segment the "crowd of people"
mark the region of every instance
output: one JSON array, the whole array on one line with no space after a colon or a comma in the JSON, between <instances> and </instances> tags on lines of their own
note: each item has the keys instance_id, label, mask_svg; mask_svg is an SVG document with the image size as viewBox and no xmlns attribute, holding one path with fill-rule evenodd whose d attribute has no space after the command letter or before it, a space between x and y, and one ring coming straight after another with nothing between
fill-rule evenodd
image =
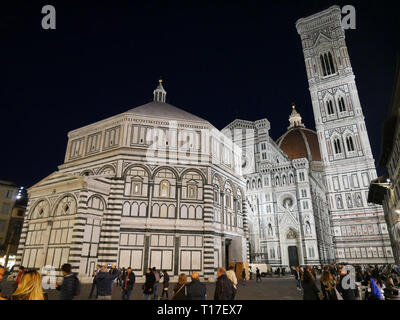
<instances>
[{"instance_id":1,"label":"crowd of people","mask_svg":"<svg viewBox=\"0 0 400 320\"><path fill-rule=\"evenodd\" d=\"M346 266L338 264L338 265L299 267L292 267L292 274L296 282L297 289L302 292L303 300L369 300L398 299L400 287L400 267L388 265L384 266ZM146 269L145 282L136 290L141 290L143 300L158 300L162 299L183 300L207 300L207 292L205 284L200 281L200 277L198 272L191 273L189 282L187 275L183 273L179 275L177 283L173 287L173 292L169 295L170 276L166 270L158 270L154 267ZM111 265L98 265L93 274L93 280L88 299L111 300L114 290L119 287L121 291L121 300L130 300L137 277L131 268L119 268ZM26 270L21 266L15 280L15 287L13 293L7 297L3 297L0 290L0 300L47 300L49 295L43 290L43 278L37 270ZM221 267L217 271L217 277L213 300L234 300L238 289L238 281L233 265L227 269ZM59 290L59 300L72 300L79 296L81 285L77 275L73 272L70 264L64 264L61 268L63 278L61 283L55 283L55 289ZM260 270L256 269L256 282L261 281ZM246 273L244 269L241 274L243 285L246 281ZM4 267L0 266L0 282L2 279L5 271Z\"/></svg>"},{"instance_id":2,"label":"crowd of people","mask_svg":"<svg viewBox=\"0 0 400 320\"><path fill-rule=\"evenodd\" d=\"M116 288L121 287L121 300L129 300L135 284L136 278L135 274L131 268L118 268L113 264L108 265L97 265L96 269L93 274L93 280L88 299L92 299L94 297L98 300L111 300L113 291L116 283ZM0 300L47 300L48 296L43 287L42 275L36 270L26 270L21 266L15 281L15 291L8 297L3 297L0 290ZM166 270L160 271L154 267L146 269L145 280L141 287L143 300L150 300L169 299L169 285L170 277ZM183 273L179 275L178 281L173 288L172 300L207 300L206 285L200 281L200 276L198 272L194 272L190 275L191 281L188 281L187 275ZM238 281L232 266L227 269L223 268L219 268L217 272L218 276L214 296L214 300L233 300L236 294ZM59 300L72 300L80 295L81 284L76 273L72 272L71 264L64 264L61 268L63 278L61 284L55 283L55 289L60 290ZM0 282L1 282L5 271L4 267L0 266ZM160 287L162 292L159 296Z\"/></svg>"},{"instance_id":3,"label":"crowd of people","mask_svg":"<svg viewBox=\"0 0 400 320\"><path fill-rule=\"evenodd\" d=\"M400 267L388 265L382 266L364 266L356 265L349 267L340 264L336 265L330 265L323 267L292 267L292 273L296 281L297 289L303 292L303 300L388 300L397 299L400 288ZM319 278L320 289L318 288L317 281L318 276Z\"/></svg>"}]
</instances>

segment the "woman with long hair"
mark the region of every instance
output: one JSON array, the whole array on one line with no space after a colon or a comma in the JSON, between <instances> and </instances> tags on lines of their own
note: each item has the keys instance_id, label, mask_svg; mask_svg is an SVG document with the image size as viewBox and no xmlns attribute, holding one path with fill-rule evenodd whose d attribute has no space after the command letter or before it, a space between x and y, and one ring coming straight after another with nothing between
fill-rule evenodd
<instances>
[{"instance_id":1,"label":"woman with long hair","mask_svg":"<svg viewBox=\"0 0 400 320\"><path fill-rule=\"evenodd\" d=\"M187 278L186 274L182 273L179 275L178 282L174 288L174 295L172 299L173 300L185 300L186 298L185 289L186 291Z\"/></svg>"},{"instance_id":2,"label":"woman with long hair","mask_svg":"<svg viewBox=\"0 0 400 320\"><path fill-rule=\"evenodd\" d=\"M336 284L334 279L332 275L329 271L325 270L322 274L320 280L322 296L322 300L337 300L336 288Z\"/></svg>"},{"instance_id":3,"label":"woman with long hair","mask_svg":"<svg viewBox=\"0 0 400 320\"><path fill-rule=\"evenodd\" d=\"M42 288L42 280L40 275L38 271L34 270L30 270L23 273L19 280L17 289L10 298L10 300L45 300L46 298Z\"/></svg>"},{"instance_id":4,"label":"woman with long hair","mask_svg":"<svg viewBox=\"0 0 400 320\"><path fill-rule=\"evenodd\" d=\"M302 278L303 296L303 300L320 300L319 295L319 290L316 285L315 283L315 279L311 272L309 268L306 268L306 271L303 273Z\"/></svg>"}]
</instances>

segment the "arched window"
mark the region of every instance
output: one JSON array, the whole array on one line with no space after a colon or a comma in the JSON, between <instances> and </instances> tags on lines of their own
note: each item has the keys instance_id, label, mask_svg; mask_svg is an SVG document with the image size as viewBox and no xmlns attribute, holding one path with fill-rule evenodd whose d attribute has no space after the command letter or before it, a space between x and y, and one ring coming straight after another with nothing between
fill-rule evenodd
<instances>
[{"instance_id":1,"label":"arched window","mask_svg":"<svg viewBox=\"0 0 400 320\"><path fill-rule=\"evenodd\" d=\"M307 235L311 234L311 227L309 221L307 221L305 227L305 232Z\"/></svg>"},{"instance_id":2,"label":"arched window","mask_svg":"<svg viewBox=\"0 0 400 320\"><path fill-rule=\"evenodd\" d=\"M335 114L334 113L333 103L332 100L328 100L326 103L328 116L329 115Z\"/></svg>"},{"instance_id":3,"label":"arched window","mask_svg":"<svg viewBox=\"0 0 400 320\"><path fill-rule=\"evenodd\" d=\"M335 153L338 154L342 152L341 149L341 147L340 142L338 138L335 138L333 142L334 142L334 145Z\"/></svg>"},{"instance_id":4,"label":"arched window","mask_svg":"<svg viewBox=\"0 0 400 320\"><path fill-rule=\"evenodd\" d=\"M339 111L342 112L346 111L346 108L345 103L343 97L341 97L338 99Z\"/></svg>"},{"instance_id":5,"label":"arched window","mask_svg":"<svg viewBox=\"0 0 400 320\"><path fill-rule=\"evenodd\" d=\"M135 177L131 182L131 194L134 195L141 195L142 191L142 179L139 177Z\"/></svg>"},{"instance_id":6,"label":"arched window","mask_svg":"<svg viewBox=\"0 0 400 320\"><path fill-rule=\"evenodd\" d=\"M282 179L282 184L285 185L286 185L287 180L285 174Z\"/></svg>"},{"instance_id":7,"label":"arched window","mask_svg":"<svg viewBox=\"0 0 400 320\"><path fill-rule=\"evenodd\" d=\"M354 151L355 149L354 150L354 145L353 140L351 136L349 136L346 138L346 142L348 151Z\"/></svg>"},{"instance_id":8,"label":"arched window","mask_svg":"<svg viewBox=\"0 0 400 320\"><path fill-rule=\"evenodd\" d=\"M258 179L258 188L261 188L262 186L262 184L261 179Z\"/></svg>"},{"instance_id":9,"label":"arched window","mask_svg":"<svg viewBox=\"0 0 400 320\"><path fill-rule=\"evenodd\" d=\"M331 74L336 73L336 72L334 64L333 59L331 52L329 52L328 55L329 59L329 63L331 72Z\"/></svg>"},{"instance_id":10,"label":"arched window","mask_svg":"<svg viewBox=\"0 0 400 320\"><path fill-rule=\"evenodd\" d=\"M273 236L273 230L271 224L269 224L268 227L268 236Z\"/></svg>"},{"instance_id":11,"label":"arched window","mask_svg":"<svg viewBox=\"0 0 400 320\"><path fill-rule=\"evenodd\" d=\"M332 52L328 52L320 55L321 67L323 72L323 76L331 75L332 74L336 73L333 57L331 53Z\"/></svg>"},{"instance_id":12,"label":"arched window","mask_svg":"<svg viewBox=\"0 0 400 320\"><path fill-rule=\"evenodd\" d=\"M280 181L279 177L276 177L275 182L276 180L275 185L278 186L280 185Z\"/></svg>"},{"instance_id":13,"label":"arched window","mask_svg":"<svg viewBox=\"0 0 400 320\"><path fill-rule=\"evenodd\" d=\"M166 180L162 180L160 184L160 197L169 197L170 191L170 183Z\"/></svg>"}]
</instances>

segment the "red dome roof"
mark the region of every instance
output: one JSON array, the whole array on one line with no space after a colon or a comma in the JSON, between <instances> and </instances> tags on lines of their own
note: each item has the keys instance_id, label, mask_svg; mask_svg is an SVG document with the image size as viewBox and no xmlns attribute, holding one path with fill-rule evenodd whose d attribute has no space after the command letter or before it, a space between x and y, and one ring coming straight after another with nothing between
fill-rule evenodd
<instances>
[{"instance_id":1,"label":"red dome roof","mask_svg":"<svg viewBox=\"0 0 400 320\"><path fill-rule=\"evenodd\" d=\"M293 127L288 130L285 134L278 138L277 143L280 148L287 154L290 159L306 158L311 161L321 161L321 157L318 139L316 132L306 128L302 127Z\"/></svg>"}]
</instances>

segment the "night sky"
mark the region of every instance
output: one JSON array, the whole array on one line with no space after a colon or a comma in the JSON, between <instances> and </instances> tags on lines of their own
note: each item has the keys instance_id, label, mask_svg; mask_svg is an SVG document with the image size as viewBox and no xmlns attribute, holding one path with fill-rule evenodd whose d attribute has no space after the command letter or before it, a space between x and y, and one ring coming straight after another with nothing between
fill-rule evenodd
<instances>
[{"instance_id":1,"label":"night sky","mask_svg":"<svg viewBox=\"0 0 400 320\"><path fill-rule=\"evenodd\" d=\"M16 1L0 7L0 50L1 72L0 82L1 136L0 179L8 179L28 188L54 171L64 160L68 132L75 129L123 112L152 100L152 93L161 75L167 94L167 102L208 120L220 130L235 118L251 120L266 118L271 122L271 135L275 140L287 130L291 102L295 102L307 128L315 128L300 39L295 27L296 20L327 8L332 5L355 5L357 17L357 30L346 30L346 41L375 158L379 160L382 123L389 108L393 85L396 52L400 52L400 4L383 1L342 2L338 1L181 1L84 1L45 1ZM47 4L54 5L57 11L57 30L42 30L42 6Z\"/></svg>"}]
</instances>

